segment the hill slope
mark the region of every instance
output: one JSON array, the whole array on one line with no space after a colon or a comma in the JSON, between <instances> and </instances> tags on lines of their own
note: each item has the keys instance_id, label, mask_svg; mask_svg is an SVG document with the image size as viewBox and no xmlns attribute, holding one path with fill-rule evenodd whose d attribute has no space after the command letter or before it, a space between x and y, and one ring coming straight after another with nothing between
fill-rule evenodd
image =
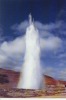
<instances>
[{"instance_id":1,"label":"hill slope","mask_svg":"<svg viewBox=\"0 0 66 100\"><path fill-rule=\"evenodd\" d=\"M12 87L16 88L19 80L20 73L18 72L16 72L11 70L7 70L0 68L0 88L14 88ZM49 76L45 75L44 76L43 81L46 81L44 82L46 86L47 85L57 85L58 83L66 85L66 81L59 80L55 80L55 79Z\"/></svg>"}]
</instances>

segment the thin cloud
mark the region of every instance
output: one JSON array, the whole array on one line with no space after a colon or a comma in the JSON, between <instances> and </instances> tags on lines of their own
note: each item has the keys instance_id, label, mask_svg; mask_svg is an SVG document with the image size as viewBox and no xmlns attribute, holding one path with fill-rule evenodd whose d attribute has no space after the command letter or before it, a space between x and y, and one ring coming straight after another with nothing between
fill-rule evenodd
<instances>
[{"instance_id":1,"label":"thin cloud","mask_svg":"<svg viewBox=\"0 0 66 100\"><path fill-rule=\"evenodd\" d=\"M44 50L55 50L61 47L62 45L62 40L58 37L50 37L46 39L42 39L40 40L41 48Z\"/></svg>"},{"instance_id":2,"label":"thin cloud","mask_svg":"<svg viewBox=\"0 0 66 100\"><path fill-rule=\"evenodd\" d=\"M63 53L59 55L58 58L66 58L66 53Z\"/></svg>"},{"instance_id":3,"label":"thin cloud","mask_svg":"<svg viewBox=\"0 0 66 100\"><path fill-rule=\"evenodd\" d=\"M52 30L56 29L60 27L61 21L60 21L56 23L54 23L44 24L38 21L35 21L34 23L36 28L40 31L45 31L50 32ZM11 29L15 31L24 32L29 25L29 22L26 20L22 22L19 24L15 24L11 26Z\"/></svg>"}]
</instances>

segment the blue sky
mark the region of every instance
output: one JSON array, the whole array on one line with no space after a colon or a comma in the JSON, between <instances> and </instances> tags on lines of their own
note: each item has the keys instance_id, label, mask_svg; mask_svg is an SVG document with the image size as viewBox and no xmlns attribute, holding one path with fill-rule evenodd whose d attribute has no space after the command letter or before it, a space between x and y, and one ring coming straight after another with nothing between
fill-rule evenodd
<instances>
[{"instance_id":1,"label":"blue sky","mask_svg":"<svg viewBox=\"0 0 66 100\"><path fill-rule=\"evenodd\" d=\"M0 0L0 67L3 68L19 71L20 70L22 65L24 61L24 57L25 43L25 38L24 38L27 26L28 26L28 17L29 13L31 13L34 19L35 26L36 26L39 31L40 38L41 56L40 58L41 62L41 66L43 69L44 74L46 74L54 77L60 79L66 80L66 0Z\"/></svg>"}]
</instances>

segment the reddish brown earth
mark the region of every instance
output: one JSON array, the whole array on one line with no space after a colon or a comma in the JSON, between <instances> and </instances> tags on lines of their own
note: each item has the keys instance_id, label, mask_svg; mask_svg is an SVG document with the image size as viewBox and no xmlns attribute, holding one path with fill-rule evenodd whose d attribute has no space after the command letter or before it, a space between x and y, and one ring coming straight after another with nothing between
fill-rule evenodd
<instances>
[{"instance_id":1,"label":"reddish brown earth","mask_svg":"<svg viewBox=\"0 0 66 100\"><path fill-rule=\"evenodd\" d=\"M17 72L11 70L7 70L0 68L0 88L11 88L15 87L16 89L19 79L20 74L21 73ZM55 79L49 76L45 75L44 76L43 81L44 81L46 85L57 85L58 83L66 85L66 81L58 80ZM4 80L5 80L5 81L4 82ZM1 83L1 81L2 81L2 82Z\"/></svg>"},{"instance_id":2,"label":"reddish brown earth","mask_svg":"<svg viewBox=\"0 0 66 100\"><path fill-rule=\"evenodd\" d=\"M45 75L44 76L45 80L45 84L48 85L57 85L57 80L56 80L53 78L49 76Z\"/></svg>"},{"instance_id":3,"label":"reddish brown earth","mask_svg":"<svg viewBox=\"0 0 66 100\"><path fill-rule=\"evenodd\" d=\"M18 83L20 73L18 72L13 71L9 70L1 69L0 67L0 88L9 88L16 87ZM2 79L2 83L1 81ZM4 82L4 80L5 80L5 81ZM8 81L7 82L7 80L8 80Z\"/></svg>"},{"instance_id":4,"label":"reddish brown earth","mask_svg":"<svg viewBox=\"0 0 66 100\"><path fill-rule=\"evenodd\" d=\"M66 82L66 81L58 80L57 80L52 77L45 75L44 76L43 80L46 86L46 88L47 86L49 91L51 87L52 89L49 93L46 89L44 90L30 90L18 89L16 88L19 80L20 73L18 72L13 71L11 70L7 70L0 68L0 97L40 97L51 96L55 96L59 95L64 97L65 96L66 96L65 88Z\"/></svg>"}]
</instances>

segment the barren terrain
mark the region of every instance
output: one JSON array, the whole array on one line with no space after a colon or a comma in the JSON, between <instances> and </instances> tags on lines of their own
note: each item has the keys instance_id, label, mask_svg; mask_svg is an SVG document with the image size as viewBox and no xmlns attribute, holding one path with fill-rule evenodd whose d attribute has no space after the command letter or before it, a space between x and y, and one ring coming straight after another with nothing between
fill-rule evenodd
<instances>
[{"instance_id":1,"label":"barren terrain","mask_svg":"<svg viewBox=\"0 0 66 100\"><path fill-rule=\"evenodd\" d=\"M60 97L65 98L66 96L66 86L65 88L66 84L66 81L58 80L57 80L52 77L45 75L44 76L43 81L44 79L46 88L42 90L36 90L22 89L18 89L16 88L19 80L19 77L20 73L18 72L12 71L10 70L0 69L0 97L14 98L17 97L15 98L19 98L23 97L21 98L32 97L37 97L44 98L42 97L46 98L51 97L53 98L58 97L59 98Z\"/></svg>"}]
</instances>

